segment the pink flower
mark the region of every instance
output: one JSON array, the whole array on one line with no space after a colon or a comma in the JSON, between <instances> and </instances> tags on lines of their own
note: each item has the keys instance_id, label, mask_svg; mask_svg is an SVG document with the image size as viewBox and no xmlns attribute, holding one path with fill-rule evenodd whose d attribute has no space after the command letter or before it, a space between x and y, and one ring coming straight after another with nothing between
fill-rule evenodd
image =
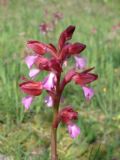
<instances>
[{"instance_id":1,"label":"pink flower","mask_svg":"<svg viewBox=\"0 0 120 160\"><path fill-rule=\"evenodd\" d=\"M26 110L28 110L33 100L33 96L27 96L22 99L22 103L24 106Z\"/></svg>"},{"instance_id":2,"label":"pink flower","mask_svg":"<svg viewBox=\"0 0 120 160\"><path fill-rule=\"evenodd\" d=\"M74 56L76 63L76 68L81 69L83 69L86 65L86 59L82 57Z\"/></svg>"},{"instance_id":3,"label":"pink flower","mask_svg":"<svg viewBox=\"0 0 120 160\"><path fill-rule=\"evenodd\" d=\"M38 69L32 68L34 69L31 69L29 73L29 77L34 78L35 78L35 76L41 71Z\"/></svg>"},{"instance_id":4,"label":"pink flower","mask_svg":"<svg viewBox=\"0 0 120 160\"><path fill-rule=\"evenodd\" d=\"M45 102L48 107L52 107L53 105L53 100L51 96L48 96L45 98Z\"/></svg>"},{"instance_id":5,"label":"pink flower","mask_svg":"<svg viewBox=\"0 0 120 160\"><path fill-rule=\"evenodd\" d=\"M76 138L80 133L80 128L75 124L69 124L68 127L68 131L71 137L72 138Z\"/></svg>"},{"instance_id":6,"label":"pink flower","mask_svg":"<svg viewBox=\"0 0 120 160\"><path fill-rule=\"evenodd\" d=\"M90 100L94 95L94 90L92 88L84 87L86 86L82 87L86 100Z\"/></svg>"},{"instance_id":7,"label":"pink flower","mask_svg":"<svg viewBox=\"0 0 120 160\"><path fill-rule=\"evenodd\" d=\"M50 73L45 79L43 83L43 88L49 91L52 91L55 87L55 85L57 81L56 75L52 72L50 72Z\"/></svg>"},{"instance_id":8,"label":"pink flower","mask_svg":"<svg viewBox=\"0 0 120 160\"><path fill-rule=\"evenodd\" d=\"M30 70L30 68L31 68L35 61L38 56L34 55L30 56L28 56L25 58L25 62Z\"/></svg>"}]
</instances>

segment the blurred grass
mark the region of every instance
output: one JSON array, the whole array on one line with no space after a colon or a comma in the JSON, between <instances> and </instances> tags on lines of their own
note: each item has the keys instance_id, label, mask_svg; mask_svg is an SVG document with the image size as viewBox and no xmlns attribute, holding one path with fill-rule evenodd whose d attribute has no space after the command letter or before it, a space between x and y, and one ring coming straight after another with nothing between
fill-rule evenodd
<instances>
[{"instance_id":1,"label":"blurred grass","mask_svg":"<svg viewBox=\"0 0 120 160\"><path fill-rule=\"evenodd\" d=\"M87 57L88 61L88 66L95 66L95 73L99 73L99 79L92 86L95 88L96 94L90 103L86 103L83 96L80 88L72 83L67 86L64 95L66 99L64 103L73 105L79 113L79 119L78 123L81 128L81 134L77 140L72 140L70 139L65 127L61 125L59 129L58 142L58 151L61 160L65 159L66 160L107 160L120 159L120 133L120 109L119 105L120 93L120 58L119 54L120 42L120 29L116 30L112 30L112 27L120 23L120 1L104 0L99 1L95 0L86 0L82 1L78 0L65 0L67 2L55 0L38 0L30 1L24 0L19 1L9 0L3 5L0 0L0 153L11 156L16 160L22 160L34 159L49 160L50 149L49 146L50 141L49 137L50 133L50 125L52 113L51 109L45 107L43 101L43 96L36 98L37 101L33 103L29 112L24 112L24 108L21 104L21 93L18 87L21 75L27 75L28 71L23 61L23 60L28 51L25 48L26 41L30 39L35 39L49 43L50 42L56 44L60 33L70 24L77 26L72 41L79 41L86 44L87 48L82 55ZM63 13L64 17L56 26L55 30L49 33L47 37L39 33L39 24L45 21L49 22L52 18L52 14L57 11ZM49 16L46 18L43 11L48 10ZM96 33L91 32L95 29ZM42 79L43 75L39 78Z\"/></svg>"}]
</instances>

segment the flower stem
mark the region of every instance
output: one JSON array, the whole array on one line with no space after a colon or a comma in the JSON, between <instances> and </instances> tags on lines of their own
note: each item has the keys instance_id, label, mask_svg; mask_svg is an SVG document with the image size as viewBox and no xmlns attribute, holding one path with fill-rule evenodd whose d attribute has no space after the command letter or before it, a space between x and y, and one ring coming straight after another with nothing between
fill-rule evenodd
<instances>
[{"instance_id":1,"label":"flower stem","mask_svg":"<svg viewBox=\"0 0 120 160\"><path fill-rule=\"evenodd\" d=\"M51 160L58 160L57 151L57 129L59 122L58 117L59 105L61 96L61 92L59 90L60 76L61 73L60 72L57 76L56 92L56 96L54 98L53 113L53 119L51 131Z\"/></svg>"},{"instance_id":2,"label":"flower stem","mask_svg":"<svg viewBox=\"0 0 120 160\"><path fill-rule=\"evenodd\" d=\"M54 110L54 114L52 126L51 131L51 160L58 160L57 153L57 127L54 126L54 122L55 123L58 112L57 110Z\"/></svg>"}]
</instances>

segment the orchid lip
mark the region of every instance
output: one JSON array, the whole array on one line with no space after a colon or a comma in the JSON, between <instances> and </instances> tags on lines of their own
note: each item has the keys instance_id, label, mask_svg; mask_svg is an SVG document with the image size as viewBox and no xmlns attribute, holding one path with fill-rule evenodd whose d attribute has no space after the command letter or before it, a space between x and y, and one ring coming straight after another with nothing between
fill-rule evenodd
<instances>
[{"instance_id":1,"label":"orchid lip","mask_svg":"<svg viewBox=\"0 0 120 160\"><path fill-rule=\"evenodd\" d=\"M53 100L51 96L48 96L45 98L45 102L48 107L52 107L53 105Z\"/></svg>"},{"instance_id":2,"label":"orchid lip","mask_svg":"<svg viewBox=\"0 0 120 160\"><path fill-rule=\"evenodd\" d=\"M37 76L40 71L39 69L33 69L35 68L31 69L29 73L29 77L34 78Z\"/></svg>"},{"instance_id":3,"label":"orchid lip","mask_svg":"<svg viewBox=\"0 0 120 160\"><path fill-rule=\"evenodd\" d=\"M30 55L32 56L28 56L25 58L25 62L30 70L30 68L31 68L38 56L34 55Z\"/></svg>"},{"instance_id":4,"label":"orchid lip","mask_svg":"<svg viewBox=\"0 0 120 160\"><path fill-rule=\"evenodd\" d=\"M33 100L33 96L27 96L22 99L22 103L24 106L26 110L28 110L30 106L31 105Z\"/></svg>"},{"instance_id":5,"label":"orchid lip","mask_svg":"<svg viewBox=\"0 0 120 160\"><path fill-rule=\"evenodd\" d=\"M94 90L91 88L85 86L83 87L82 87L86 100L90 100L94 95Z\"/></svg>"},{"instance_id":6,"label":"orchid lip","mask_svg":"<svg viewBox=\"0 0 120 160\"><path fill-rule=\"evenodd\" d=\"M73 138L77 138L80 133L80 128L75 124L71 124L69 125L68 126L68 131L72 139Z\"/></svg>"},{"instance_id":7,"label":"orchid lip","mask_svg":"<svg viewBox=\"0 0 120 160\"><path fill-rule=\"evenodd\" d=\"M56 76L52 71L45 79L43 83L43 88L49 91L53 90L55 88L56 80L57 82Z\"/></svg>"},{"instance_id":8,"label":"orchid lip","mask_svg":"<svg viewBox=\"0 0 120 160\"><path fill-rule=\"evenodd\" d=\"M80 69L84 69L86 65L86 59L84 57L80 57L79 55L79 57L77 56L73 57L75 58L76 64L76 68Z\"/></svg>"}]
</instances>

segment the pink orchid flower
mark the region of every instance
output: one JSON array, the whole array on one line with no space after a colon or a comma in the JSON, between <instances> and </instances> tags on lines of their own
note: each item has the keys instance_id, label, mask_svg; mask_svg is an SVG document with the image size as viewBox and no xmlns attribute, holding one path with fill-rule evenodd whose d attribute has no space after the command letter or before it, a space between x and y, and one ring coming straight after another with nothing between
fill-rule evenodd
<instances>
[{"instance_id":1,"label":"pink orchid flower","mask_svg":"<svg viewBox=\"0 0 120 160\"><path fill-rule=\"evenodd\" d=\"M68 131L71 137L71 138L75 138L78 137L79 133L80 135L80 128L75 124L70 124L66 127L68 127Z\"/></svg>"}]
</instances>

